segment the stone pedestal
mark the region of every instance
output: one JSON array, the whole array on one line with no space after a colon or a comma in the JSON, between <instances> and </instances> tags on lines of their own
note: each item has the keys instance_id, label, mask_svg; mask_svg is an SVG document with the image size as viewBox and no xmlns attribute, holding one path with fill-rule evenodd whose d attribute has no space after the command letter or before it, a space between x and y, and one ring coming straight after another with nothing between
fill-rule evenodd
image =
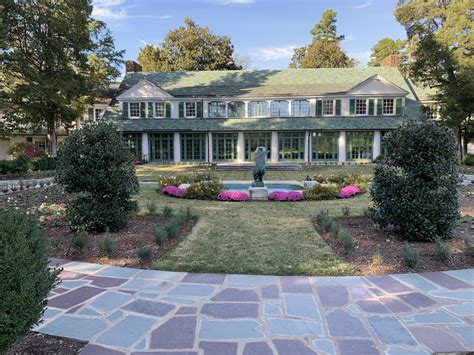
<instances>
[{"instance_id":1,"label":"stone pedestal","mask_svg":"<svg viewBox=\"0 0 474 355\"><path fill-rule=\"evenodd\" d=\"M268 188L266 187L250 187L248 191L250 200L268 200Z\"/></svg>"}]
</instances>

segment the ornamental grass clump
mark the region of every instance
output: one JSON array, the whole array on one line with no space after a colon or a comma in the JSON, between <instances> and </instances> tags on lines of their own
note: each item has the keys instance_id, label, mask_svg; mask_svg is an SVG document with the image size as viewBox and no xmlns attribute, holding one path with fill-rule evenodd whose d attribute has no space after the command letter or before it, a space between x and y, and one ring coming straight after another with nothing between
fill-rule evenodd
<instances>
[{"instance_id":1,"label":"ornamental grass clump","mask_svg":"<svg viewBox=\"0 0 474 355\"><path fill-rule=\"evenodd\" d=\"M401 251L403 259L404 264L409 267L413 268L418 264L420 256L418 251L407 244L406 244L402 247Z\"/></svg>"},{"instance_id":2,"label":"ornamental grass clump","mask_svg":"<svg viewBox=\"0 0 474 355\"><path fill-rule=\"evenodd\" d=\"M155 202L153 201L147 201L146 203L147 213L150 215L155 215L157 211L157 206Z\"/></svg>"},{"instance_id":3,"label":"ornamental grass clump","mask_svg":"<svg viewBox=\"0 0 474 355\"><path fill-rule=\"evenodd\" d=\"M443 262L446 262L450 260L451 256L451 250L450 246L446 243L439 239L438 238L435 242L435 255L437 259Z\"/></svg>"},{"instance_id":4,"label":"ornamental grass clump","mask_svg":"<svg viewBox=\"0 0 474 355\"><path fill-rule=\"evenodd\" d=\"M162 246L168 239L168 234L165 228L159 227L160 228L156 228L154 232L155 242L157 245Z\"/></svg>"},{"instance_id":5,"label":"ornamental grass clump","mask_svg":"<svg viewBox=\"0 0 474 355\"><path fill-rule=\"evenodd\" d=\"M382 228L392 225L399 229L404 239L420 241L434 241L438 238L443 239L450 238L456 226L459 215L458 194L457 190L458 174L456 157L457 147L455 137L451 129L431 121L410 121L384 136L384 145L387 151L387 160L376 166L371 193L373 204L371 211L371 216L374 222Z\"/></svg>"}]
</instances>

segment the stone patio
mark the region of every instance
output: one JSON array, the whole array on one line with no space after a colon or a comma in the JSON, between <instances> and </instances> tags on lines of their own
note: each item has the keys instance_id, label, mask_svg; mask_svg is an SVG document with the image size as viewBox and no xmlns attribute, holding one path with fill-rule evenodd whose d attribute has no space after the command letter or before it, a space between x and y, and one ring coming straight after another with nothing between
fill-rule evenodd
<instances>
[{"instance_id":1,"label":"stone patio","mask_svg":"<svg viewBox=\"0 0 474 355\"><path fill-rule=\"evenodd\" d=\"M249 354L391 354L423 354L474 350L474 269L420 274L358 277L323 277L226 275L196 274L123 268L53 259L51 265L63 265L62 282L49 296L49 304L44 316L44 322L34 329L39 332L89 341L82 353L87 354Z\"/></svg>"}]
</instances>

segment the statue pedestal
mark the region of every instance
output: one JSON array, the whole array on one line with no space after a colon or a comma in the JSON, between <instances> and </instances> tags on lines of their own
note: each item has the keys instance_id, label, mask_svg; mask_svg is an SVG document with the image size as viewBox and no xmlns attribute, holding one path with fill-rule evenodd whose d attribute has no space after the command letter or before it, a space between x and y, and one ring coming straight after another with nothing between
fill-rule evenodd
<instances>
[{"instance_id":1,"label":"statue pedestal","mask_svg":"<svg viewBox=\"0 0 474 355\"><path fill-rule=\"evenodd\" d=\"M263 186L264 187L250 187L248 191L250 200L261 200L265 201L268 200L268 188Z\"/></svg>"}]
</instances>

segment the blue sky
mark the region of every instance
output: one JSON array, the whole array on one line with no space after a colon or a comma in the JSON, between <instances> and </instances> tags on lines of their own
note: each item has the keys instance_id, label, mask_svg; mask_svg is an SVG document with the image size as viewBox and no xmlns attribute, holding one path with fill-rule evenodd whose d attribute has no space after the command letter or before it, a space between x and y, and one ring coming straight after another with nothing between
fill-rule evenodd
<instances>
[{"instance_id":1,"label":"blue sky","mask_svg":"<svg viewBox=\"0 0 474 355\"><path fill-rule=\"evenodd\" d=\"M310 43L311 39L310 30L326 9L331 8L337 12L337 20L338 32L347 36L341 45L349 55L359 61L359 65L366 66L371 48L379 40L385 37L404 38L406 33L393 16L396 0L215 0L94 0L94 17L106 22L114 35L117 48L126 50L125 59L136 59L139 51L146 43L159 44L170 30L176 28L183 23L184 18L188 16L201 26L208 26L214 34L230 36L235 48L235 53L249 61L249 69L280 69L287 68L292 54L292 48Z\"/></svg>"}]
</instances>

